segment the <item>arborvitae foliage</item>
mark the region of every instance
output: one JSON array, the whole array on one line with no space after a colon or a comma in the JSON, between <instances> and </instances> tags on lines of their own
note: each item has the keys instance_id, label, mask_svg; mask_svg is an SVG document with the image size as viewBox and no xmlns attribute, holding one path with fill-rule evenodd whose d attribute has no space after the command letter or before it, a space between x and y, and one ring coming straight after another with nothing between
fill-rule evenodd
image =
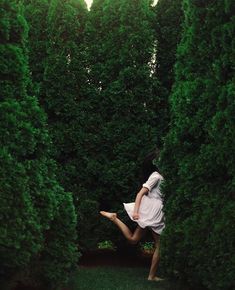
<instances>
[{"instance_id":1,"label":"arborvitae foliage","mask_svg":"<svg viewBox=\"0 0 235 290\"><path fill-rule=\"evenodd\" d=\"M50 140L45 125L46 118L43 112L39 107L36 99L27 95L27 88L30 83L25 46L28 27L16 1L1 1L0 6L1 15L0 38L0 69L1 73L0 98L0 129L1 147L0 151L1 161L1 205L0 209L1 215L1 265L4 269L24 266L28 264L32 255L36 253L41 249L43 240L43 231L48 228L55 211L57 186L53 173L54 163L49 159L47 159L48 152L48 147Z\"/></svg>"},{"instance_id":2,"label":"arborvitae foliage","mask_svg":"<svg viewBox=\"0 0 235 290\"><path fill-rule=\"evenodd\" d=\"M183 0L177 0L173 1L171 0L159 0L154 8L155 13L156 17L155 23L156 33L156 38L157 42L156 47L157 52L156 57L156 73L159 80L164 87L169 91L170 91L172 85L174 80L174 74L173 70L176 59L176 54L177 46L181 38L182 22L183 12L182 8Z\"/></svg>"},{"instance_id":3,"label":"arborvitae foliage","mask_svg":"<svg viewBox=\"0 0 235 290\"><path fill-rule=\"evenodd\" d=\"M78 109L79 102L84 93L84 87L86 84L86 75L85 52L83 40L84 36L84 26L86 21L87 9L84 0L71 0L67 1L51 0L48 15L48 33L49 43L47 49L47 56L42 87L40 94L40 101L43 105L48 115L48 120L54 146L54 156L58 163L60 180L65 189L73 192L77 192L78 181L77 178L80 170L79 163L79 153L77 145L79 136Z\"/></svg>"},{"instance_id":4,"label":"arborvitae foliage","mask_svg":"<svg viewBox=\"0 0 235 290\"><path fill-rule=\"evenodd\" d=\"M201 283L209 289L231 289L235 287L234 281L235 267L234 246L235 240L234 217L235 205L235 156L234 152L235 144L235 98L235 78L234 74L235 60L234 40L235 22L234 14L235 4L233 0L202 1L184 0L184 11L185 15L183 37L178 50L176 69L176 80L171 97L171 107L173 114L173 119L170 132L166 139L162 160L164 167L164 174L167 181L165 189L167 201L166 205L167 225L163 242L163 253L165 267L170 275L177 274L180 278L187 279L193 284Z\"/></svg>"},{"instance_id":5,"label":"arborvitae foliage","mask_svg":"<svg viewBox=\"0 0 235 290\"><path fill-rule=\"evenodd\" d=\"M50 229L46 234L46 246L40 255L39 260L36 260L31 264L33 275L44 287L43 289L61 289L61 287L66 285L71 274L74 270L78 261L78 254L76 240L77 242L77 217L74 206L72 194L62 192L57 197L59 205Z\"/></svg>"},{"instance_id":6,"label":"arborvitae foliage","mask_svg":"<svg viewBox=\"0 0 235 290\"><path fill-rule=\"evenodd\" d=\"M47 249L46 233L52 233L51 222L57 216L62 214L61 207L61 195L66 194L56 181L54 161L50 159L50 140L46 126L46 118L35 97L28 97L27 90L31 83L29 76L26 48L28 27L22 13L22 6L15 0L0 1L0 111L0 141L1 145L0 154L1 163L0 176L1 197L0 208L0 241L1 278L6 278L17 271L24 271L26 267ZM64 230L68 225L62 226L59 220L60 231L64 234L60 241L65 244L67 253L71 252L74 242L67 235ZM64 223L73 219L72 207L67 215L63 215ZM63 268L71 268L69 264L64 262L57 263L55 270L63 264ZM72 251L75 258L77 251Z\"/></svg>"},{"instance_id":7,"label":"arborvitae foliage","mask_svg":"<svg viewBox=\"0 0 235 290\"><path fill-rule=\"evenodd\" d=\"M31 73L31 77L34 85L34 90L39 97L40 90L43 80L43 76L45 67L45 63L47 58L47 48L49 40L48 36L48 32L47 17L49 6L49 0L23 0L25 7L25 15L26 19L29 24L28 44L29 50L28 48L29 54L29 65Z\"/></svg>"},{"instance_id":8,"label":"arborvitae foliage","mask_svg":"<svg viewBox=\"0 0 235 290\"><path fill-rule=\"evenodd\" d=\"M100 207L109 210L116 210L122 208L122 202L132 200L140 184L138 172L144 155L155 146L158 135L154 127L154 111L152 107L156 97L153 93L153 87L158 85L156 79L151 76L151 60L154 44L154 32L151 26L154 16L151 5L151 1L126 1L122 0L114 1L94 1L89 14L89 22L87 26L87 36L89 51L89 58L90 64L89 69L90 93L86 100L80 104L83 109L81 116L81 121L85 138L82 139L84 151L84 171L87 177L80 180L83 190L80 204L83 209L82 200L86 199L87 204L91 204L96 208ZM98 240L104 239L104 233L99 232L95 235ZM94 230L98 230L93 223Z\"/></svg>"},{"instance_id":9,"label":"arborvitae foliage","mask_svg":"<svg viewBox=\"0 0 235 290\"><path fill-rule=\"evenodd\" d=\"M174 65L176 60L176 56L177 46L180 40L181 36L181 28L183 12L182 7L182 0L159 0L154 8L155 16L154 26L156 33L156 49L156 64L154 69L154 73L157 78L161 84L160 90L155 93L159 95L158 103L157 101L155 105L157 111L162 112L159 114L157 114L156 121L156 126L162 138L165 136L169 128L170 117L169 102L169 97L174 78ZM158 146L162 148L162 140L160 140Z\"/></svg>"}]
</instances>

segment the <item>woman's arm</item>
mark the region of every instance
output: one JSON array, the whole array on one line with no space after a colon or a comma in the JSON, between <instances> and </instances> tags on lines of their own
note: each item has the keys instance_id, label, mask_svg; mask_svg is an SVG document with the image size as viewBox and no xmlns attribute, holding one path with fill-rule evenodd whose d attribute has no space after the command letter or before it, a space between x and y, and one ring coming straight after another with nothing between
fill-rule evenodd
<instances>
[{"instance_id":1,"label":"woman's arm","mask_svg":"<svg viewBox=\"0 0 235 290\"><path fill-rule=\"evenodd\" d=\"M139 218L139 214L138 213L141 201L142 198L144 194L148 193L149 189L145 187L141 187L143 188L137 193L135 201L135 205L133 215L133 219L136 220Z\"/></svg>"}]
</instances>

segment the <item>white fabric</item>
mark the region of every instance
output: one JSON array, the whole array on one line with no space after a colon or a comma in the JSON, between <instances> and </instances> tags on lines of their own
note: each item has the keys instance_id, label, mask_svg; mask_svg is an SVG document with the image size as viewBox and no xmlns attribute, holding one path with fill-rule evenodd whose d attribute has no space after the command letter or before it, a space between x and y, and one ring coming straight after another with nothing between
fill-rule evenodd
<instances>
[{"instance_id":1,"label":"white fabric","mask_svg":"<svg viewBox=\"0 0 235 290\"><path fill-rule=\"evenodd\" d=\"M133 220L132 214L133 215L135 203L134 202L128 203L123 203L124 207L128 214L130 218L134 221L138 223L141 228L150 227L155 233L161 234L165 226L165 221L163 209L163 202L162 195L160 190L160 186L163 180L163 178L159 173L155 171L150 175L148 179L142 186L149 190L148 194L142 197L139 209L139 220Z\"/></svg>"}]
</instances>

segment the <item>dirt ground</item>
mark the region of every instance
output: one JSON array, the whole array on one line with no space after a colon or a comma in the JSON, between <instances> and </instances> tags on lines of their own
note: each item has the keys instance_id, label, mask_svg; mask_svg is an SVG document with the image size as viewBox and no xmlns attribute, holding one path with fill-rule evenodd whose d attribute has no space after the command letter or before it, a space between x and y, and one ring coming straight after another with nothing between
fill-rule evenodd
<instances>
[{"instance_id":1,"label":"dirt ground","mask_svg":"<svg viewBox=\"0 0 235 290\"><path fill-rule=\"evenodd\" d=\"M100 250L95 250L97 251L83 253L83 254L79 261L79 266L89 267L106 266L130 267L150 267L151 260L151 256L146 256L142 255L139 253L130 252L126 251L122 252L122 251Z\"/></svg>"}]
</instances>

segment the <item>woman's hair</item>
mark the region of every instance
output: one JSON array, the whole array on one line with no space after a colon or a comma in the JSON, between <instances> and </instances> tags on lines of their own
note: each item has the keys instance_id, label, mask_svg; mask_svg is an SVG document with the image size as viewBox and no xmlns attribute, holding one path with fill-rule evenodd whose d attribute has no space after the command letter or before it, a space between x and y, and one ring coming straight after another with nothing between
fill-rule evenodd
<instances>
[{"instance_id":1,"label":"woman's hair","mask_svg":"<svg viewBox=\"0 0 235 290\"><path fill-rule=\"evenodd\" d=\"M141 176L141 181L142 183L146 181L151 174L155 171L159 172L159 171L158 167L154 164L153 163L154 159L158 158L159 156L159 150L157 149L148 153L144 159L141 167L140 178Z\"/></svg>"}]
</instances>

